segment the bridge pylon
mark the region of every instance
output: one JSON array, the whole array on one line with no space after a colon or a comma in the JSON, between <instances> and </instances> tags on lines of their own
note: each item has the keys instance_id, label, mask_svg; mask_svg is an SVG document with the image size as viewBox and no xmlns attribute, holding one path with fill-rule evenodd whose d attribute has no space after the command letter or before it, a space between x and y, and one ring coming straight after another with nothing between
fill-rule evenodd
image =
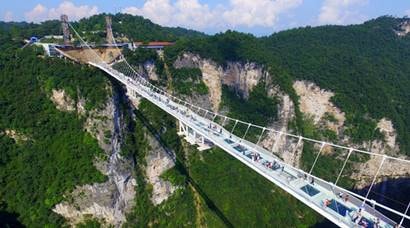
<instances>
[{"instance_id":1,"label":"bridge pylon","mask_svg":"<svg viewBox=\"0 0 410 228\"><path fill-rule=\"evenodd\" d=\"M64 45L69 45L71 44L70 39L70 32L68 22L68 16L64 14L62 16L61 14L60 20L61 18L62 25L63 35Z\"/></svg>"},{"instance_id":2,"label":"bridge pylon","mask_svg":"<svg viewBox=\"0 0 410 228\"><path fill-rule=\"evenodd\" d=\"M105 16L106 26L106 40L107 44L114 44L115 42L114 43L114 38L112 30L112 20L111 16Z\"/></svg>"},{"instance_id":3,"label":"bridge pylon","mask_svg":"<svg viewBox=\"0 0 410 228\"><path fill-rule=\"evenodd\" d=\"M197 149L200 151L208 150L208 149L212 148L213 144L213 143L208 140L205 136L200 133L199 133L181 121L178 121L179 129L180 130L176 133L180 136L185 136L184 139L189 143L192 145L197 145Z\"/></svg>"}]
</instances>

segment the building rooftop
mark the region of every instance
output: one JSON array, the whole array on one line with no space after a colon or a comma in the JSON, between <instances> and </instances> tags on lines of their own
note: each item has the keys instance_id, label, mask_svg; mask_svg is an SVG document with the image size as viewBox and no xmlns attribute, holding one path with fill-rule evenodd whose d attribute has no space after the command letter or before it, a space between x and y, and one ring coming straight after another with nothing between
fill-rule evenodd
<instances>
[{"instance_id":1,"label":"building rooftop","mask_svg":"<svg viewBox=\"0 0 410 228\"><path fill-rule=\"evenodd\" d=\"M139 41L135 42L134 41L134 45L139 46L171 46L175 44L174 42L162 41L154 41L146 43Z\"/></svg>"}]
</instances>

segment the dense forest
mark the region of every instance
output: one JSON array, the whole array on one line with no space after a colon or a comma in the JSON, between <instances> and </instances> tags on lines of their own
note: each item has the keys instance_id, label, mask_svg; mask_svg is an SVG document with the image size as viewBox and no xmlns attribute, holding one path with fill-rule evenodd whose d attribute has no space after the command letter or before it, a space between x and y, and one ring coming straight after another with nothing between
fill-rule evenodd
<instances>
[{"instance_id":1,"label":"dense forest","mask_svg":"<svg viewBox=\"0 0 410 228\"><path fill-rule=\"evenodd\" d=\"M313 81L322 87L334 91L336 95L332 99L347 115L347 125L350 129L350 133L356 141L370 140L373 136L374 122L366 117L367 113L372 118L377 120L386 117L393 120L394 126L398 132L398 137L402 152L410 155L410 108L408 104L410 100L410 67L408 63L408 57L410 53L410 40L408 36L398 37L394 30L402 20L389 17L382 17L360 25L344 26L327 26L315 28L306 28L290 30L263 38L263 42L269 53L272 53L275 59L282 66L295 78Z\"/></svg>"},{"instance_id":2,"label":"dense forest","mask_svg":"<svg viewBox=\"0 0 410 228\"><path fill-rule=\"evenodd\" d=\"M116 29L113 30L115 37L120 38L126 36L127 39L131 41L174 41L181 37L199 37L206 36L202 33L184 28L179 28L163 27L153 23L149 20L139 16L132 16L128 14L123 14L119 13L112 16L112 27ZM105 18L106 14L100 14L79 21L78 23L73 23L73 26L77 28L80 31L87 31L85 35L88 39L102 44L106 36L105 31Z\"/></svg>"},{"instance_id":3,"label":"dense forest","mask_svg":"<svg viewBox=\"0 0 410 228\"><path fill-rule=\"evenodd\" d=\"M104 102L108 94L104 88L107 82L103 74L95 70L58 59L44 59L38 56L43 51L30 48L19 50L12 47L8 48L4 46L0 55L0 180L0 211L4 212L17 213L20 222L30 227L48 225L59 226L63 224L63 219L51 211L52 207L63 199L63 194L80 184L105 181L105 177L95 169L92 162L94 157L100 155L102 151L97 144L96 140L83 130L84 118L79 118L76 113L66 113L58 110L49 98L51 89L65 89L73 97L82 97L87 100L86 109L93 109ZM10 138L10 131L14 131L17 136ZM8 216L2 218L0 214L0 220L6 220Z\"/></svg>"}]
</instances>

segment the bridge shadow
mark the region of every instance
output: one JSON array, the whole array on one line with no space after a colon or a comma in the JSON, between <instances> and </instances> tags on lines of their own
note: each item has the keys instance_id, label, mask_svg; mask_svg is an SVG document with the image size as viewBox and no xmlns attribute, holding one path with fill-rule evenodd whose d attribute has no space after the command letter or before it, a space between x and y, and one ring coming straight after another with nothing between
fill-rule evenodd
<instances>
[{"instance_id":1,"label":"bridge shadow","mask_svg":"<svg viewBox=\"0 0 410 228\"><path fill-rule=\"evenodd\" d=\"M410 178L398 178L396 179L388 179L378 183L374 185L369 195L368 199L373 199L391 208L403 213L406 209L407 205L410 201ZM387 210L381 208L377 208L377 210L394 221L398 223L403 218ZM323 219L322 221L314 225L315 228L319 228L338 227L327 219ZM365 196L370 186L367 186L361 189L349 189L352 191L360 195ZM403 223L403 227L410 227L410 220L405 219Z\"/></svg>"},{"instance_id":2,"label":"bridge shadow","mask_svg":"<svg viewBox=\"0 0 410 228\"><path fill-rule=\"evenodd\" d=\"M9 228L7 227L13 228L11 227L16 228L25 227L18 219L18 214L4 211L0 211L0 227L2 227Z\"/></svg>"},{"instance_id":3,"label":"bridge shadow","mask_svg":"<svg viewBox=\"0 0 410 228\"><path fill-rule=\"evenodd\" d=\"M338 228L338 226L333 223L329 220L324 218L321 222L317 223L311 227L315 228Z\"/></svg>"},{"instance_id":4,"label":"bridge shadow","mask_svg":"<svg viewBox=\"0 0 410 228\"><path fill-rule=\"evenodd\" d=\"M188 170L185 166L183 161L175 155L174 155L173 151L169 149L166 142L162 139L160 133L151 125L146 117L139 111L135 110L134 112L136 116L143 124L147 129L155 138L163 149L164 149L169 156L173 159L175 163L175 167L180 173L186 177L186 182L194 188L202 198L209 209L215 213L227 227L234 227L232 223L229 220L223 213L209 197L206 193L190 175Z\"/></svg>"},{"instance_id":5,"label":"bridge shadow","mask_svg":"<svg viewBox=\"0 0 410 228\"><path fill-rule=\"evenodd\" d=\"M410 201L410 178L406 177L394 179L387 179L374 185L369 195L369 199L373 199L391 208L403 213L405 212L407 205ZM403 218L385 209L379 208L378 210L382 213L398 223ZM353 190L357 193L361 195L365 195L370 187L366 186L367 187L357 190ZM403 226L406 227L410 227L410 220L404 219Z\"/></svg>"}]
</instances>

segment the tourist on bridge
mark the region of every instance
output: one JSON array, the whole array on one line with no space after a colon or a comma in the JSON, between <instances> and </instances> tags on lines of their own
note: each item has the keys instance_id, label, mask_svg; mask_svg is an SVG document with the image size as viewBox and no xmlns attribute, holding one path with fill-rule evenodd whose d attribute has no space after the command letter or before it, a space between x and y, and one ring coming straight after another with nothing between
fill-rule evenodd
<instances>
[{"instance_id":1,"label":"tourist on bridge","mask_svg":"<svg viewBox=\"0 0 410 228\"><path fill-rule=\"evenodd\" d=\"M344 194L342 193L344 192L339 192L339 194L338 195L340 199L343 199Z\"/></svg>"},{"instance_id":2,"label":"tourist on bridge","mask_svg":"<svg viewBox=\"0 0 410 228\"><path fill-rule=\"evenodd\" d=\"M380 228L380 219L378 218L376 218L374 222L374 228Z\"/></svg>"},{"instance_id":3,"label":"tourist on bridge","mask_svg":"<svg viewBox=\"0 0 410 228\"><path fill-rule=\"evenodd\" d=\"M353 222L357 224L359 223L362 217L361 210L360 208L353 216L352 219Z\"/></svg>"},{"instance_id":4,"label":"tourist on bridge","mask_svg":"<svg viewBox=\"0 0 410 228\"><path fill-rule=\"evenodd\" d=\"M344 202L348 202L349 198L349 195L347 193L344 197Z\"/></svg>"},{"instance_id":5,"label":"tourist on bridge","mask_svg":"<svg viewBox=\"0 0 410 228\"><path fill-rule=\"evenodd\" d=\"M331 200L327 199L324 200L324 205L323 203L324 207L328 207L331 203Z\"/></svg>"}]
</instances>

